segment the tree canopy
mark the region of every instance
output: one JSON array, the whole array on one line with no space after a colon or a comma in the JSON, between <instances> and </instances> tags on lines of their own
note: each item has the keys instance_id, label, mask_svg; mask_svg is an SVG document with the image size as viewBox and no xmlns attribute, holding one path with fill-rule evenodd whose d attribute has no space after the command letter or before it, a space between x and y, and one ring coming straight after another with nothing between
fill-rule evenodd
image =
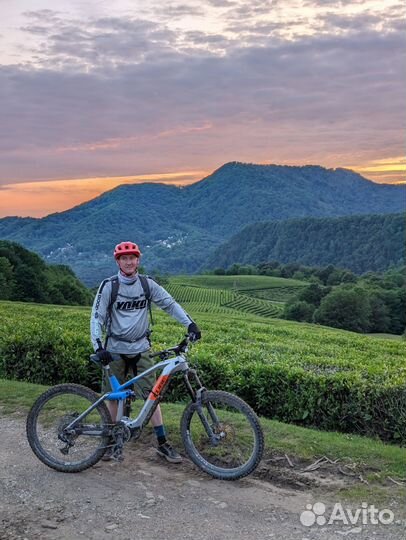
<instances>
[{"instance_id":1,"label":"tree canopy","mask_svg":"<svg viewBox=\"0 0 406 540\"><path fill-rule=\"evenodd\" d=\"M64 265L47 265L39 256L16 243L0 240L0 299L42 303L73 305L89 305L92 300L92 293L78 279L70 268Z\"/></svg>"}]
</instances>

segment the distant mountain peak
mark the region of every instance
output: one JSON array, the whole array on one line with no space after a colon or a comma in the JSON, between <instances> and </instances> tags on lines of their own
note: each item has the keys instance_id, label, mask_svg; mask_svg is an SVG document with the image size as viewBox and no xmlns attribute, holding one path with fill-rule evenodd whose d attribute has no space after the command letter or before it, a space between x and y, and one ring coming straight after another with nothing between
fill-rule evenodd
<instances>
[{"instance_id":1,"label":"distant mountain peak","mask_svg":"<svg viewBox=\"0 0 406 540\"><path fill-rule=\"evenodd\" d=\"M245 162L235 161L231 161L224 164L211 173L207 178L209 178L221 172L228 172L234 169L247 170L270 171L283 173L284 172L293 172L297 171L308 172L334 173L341 174L346 173L355 177L359 177L371 183L371 181L363 177L358 173L348 168L341 167L333 168L329 168L316 164L309 164L297 165L268 163L260 164Z\"/></svg>"},{"instance_id":2,"label":"distant mountain peak","mask_svg":"<svg viewBox=\"0 0 406 540\"><path fill-rule=\"evenodd\" d=\"M131 237L142 246L151 246L144 249L144 264L149 271L172 272L192 272L198 269L213 249L245 226L256 222L308 217L332 217L357 214L386 214L405 210L404 198L406 187L376 184L347 169L329 169L316 165L302 166L246 163L231 161L223 165L209 176L182 189L175 186L155 183L124 184L70 210L35 220L12 218L0 220L0 238L17 241L55 262L71 265L82 279L91 284L114 270L114 262L111 257L111 249L119 240ZM69 253L60 249L68 244L73 247ZM160 241L171 237L170 248Z\"/></svg>"}]
</instances>

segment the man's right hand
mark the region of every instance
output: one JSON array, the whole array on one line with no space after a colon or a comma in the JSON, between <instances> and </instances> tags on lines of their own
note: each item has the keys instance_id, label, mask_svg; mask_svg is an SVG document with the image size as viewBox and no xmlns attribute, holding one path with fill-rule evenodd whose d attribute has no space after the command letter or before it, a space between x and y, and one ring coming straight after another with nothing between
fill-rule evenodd
<instances>
[{"instance_id":1,"label":"man's right hand","mask_svg":"<svg viewBox=\"0 0 406 540\"><path fill-rule=\"evenodd\" d=\"M105 366L109 364L113 359L110 352L109 352L103 348L99 348L95 353L97 356L101 364Z\"/></svg>"}]
</instances>

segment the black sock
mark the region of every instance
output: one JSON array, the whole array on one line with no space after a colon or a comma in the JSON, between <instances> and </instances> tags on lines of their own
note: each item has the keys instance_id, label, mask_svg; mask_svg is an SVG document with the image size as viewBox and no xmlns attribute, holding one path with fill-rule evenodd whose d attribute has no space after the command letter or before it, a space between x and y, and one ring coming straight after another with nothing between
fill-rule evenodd
<instances>
[{"instance_id":1,"label":"black sock","mask_svg":"<svg viewBox=\"0 0 406 540\"><path fill-rule=\"evenodd\" d=\"M154 428L155 434L157 438L158 445L162 445L166 443L166 433L165 429L163 425L159 425L161 426L155 426Z\"/></svg>"},{"instance_id":2,"label":"black sock","mask_svg":"<svg viewBox=\"0 0 406 540\"><path fill-rule=\"evenodd\" d=\"M160 446L166 443L167 441L166 437L164 436L159 436L158 438L157 436L157 441L159 446Z\"/></svg>"}]
</instances>

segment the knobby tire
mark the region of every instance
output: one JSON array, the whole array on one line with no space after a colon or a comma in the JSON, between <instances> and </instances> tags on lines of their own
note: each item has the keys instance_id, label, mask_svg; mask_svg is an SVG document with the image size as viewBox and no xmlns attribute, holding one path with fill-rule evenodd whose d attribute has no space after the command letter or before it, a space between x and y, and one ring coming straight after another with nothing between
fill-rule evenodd
<instances>
[{"instance_id":1,"label":"knobby tire","mask_svg":"<svg viewBox=\"0 0 406 540\"><path fill-rule=\"evenodd\" d=\"M262 457L264 448L264 438L262 429L257 416L250 406L237 396L223 391L205 391L202 396L202 412L208 423L221 440L215 444L211 442L199 416L197 404L192 402L185 408L181 421L181 434L186 452L196 466L213 477L225 480L235 480L251 474L257 467ZM209 410L209 403L213 408L219 420L218 425L214 422Z\"/></svg>"},{"instance_id":2,"label":"knobby tire","mask_svg":"<svg viewBox=\"0 0 406 540\"><path fill-rule=\"evenodd\" d=\"M96 464L103 456L109 443L109 438L107 434L98 436L80 435L74 436L73 445L65 456L61 449L67 446L58 437L66 426L77 416L83 412L100 397L97 393L83 386L75 384L61 384L51 388L41 395L34 403L27 417L26 430L28 441L35 455L46 465L60 472L80 472ZM90 414L88 418L82 419L82 425L86 424L106 430L113 423L105 402L101 402Z\"/></svg>"}]
</instances>

